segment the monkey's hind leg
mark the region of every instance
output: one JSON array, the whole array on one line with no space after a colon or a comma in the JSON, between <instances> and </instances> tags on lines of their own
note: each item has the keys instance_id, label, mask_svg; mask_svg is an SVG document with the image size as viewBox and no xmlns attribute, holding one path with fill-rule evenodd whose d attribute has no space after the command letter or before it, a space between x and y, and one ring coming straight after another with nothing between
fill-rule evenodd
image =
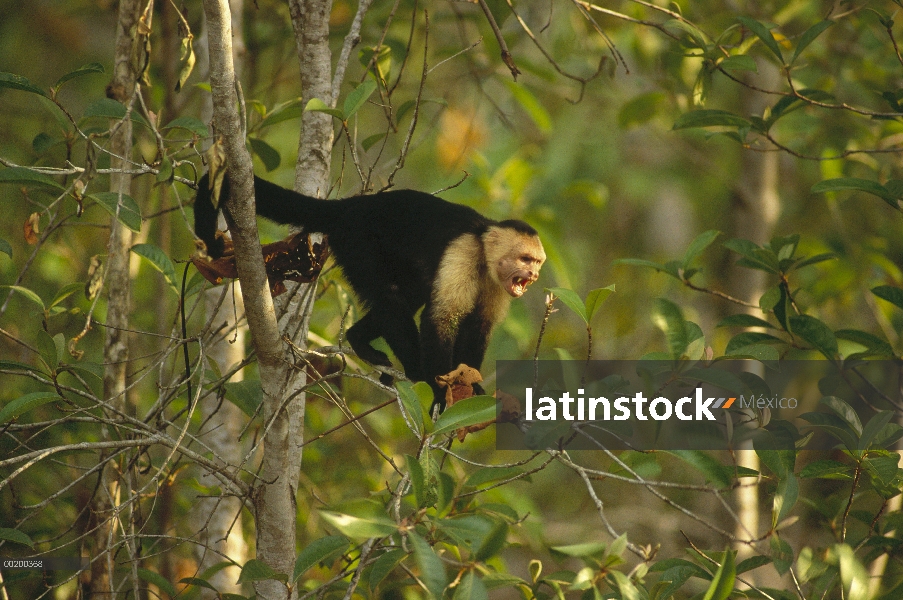
<instances>
[{"instance_id":1,"label":"monkey's hind leg","mask_svg":"<svg viewBox=\"0 0 903 600\"><path fill-rule=\"evenodd\" d=\"M422 379L420 362L419 335L413 318L402 311L390 308L374 306L370 311L347 331L347 338L354 352L362 359L374 365L392 367L392 363L385 353L372 347L371 342L380 337L384 338L402 365L407 377L415 382ZM392 385L393 379L389 374L381 374L380 381L385 385Z\"/></svg>"}]
</instances>

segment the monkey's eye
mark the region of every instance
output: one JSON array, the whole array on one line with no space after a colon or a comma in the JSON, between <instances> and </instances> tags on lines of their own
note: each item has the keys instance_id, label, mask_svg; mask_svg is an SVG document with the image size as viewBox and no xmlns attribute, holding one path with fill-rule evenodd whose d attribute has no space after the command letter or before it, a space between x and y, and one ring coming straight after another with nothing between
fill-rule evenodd
<instances>
[{"instance_id":1,"label":"monkey's eye","mask_svg":"<svg viewBox=\"0 0 903 600\"><path fill-rule=\"evenodd\" d=\"M529 263L529 262L533 262L535 260L529 255L522 255L520 258L521 261Z\"/></svg>"}]
</instances>

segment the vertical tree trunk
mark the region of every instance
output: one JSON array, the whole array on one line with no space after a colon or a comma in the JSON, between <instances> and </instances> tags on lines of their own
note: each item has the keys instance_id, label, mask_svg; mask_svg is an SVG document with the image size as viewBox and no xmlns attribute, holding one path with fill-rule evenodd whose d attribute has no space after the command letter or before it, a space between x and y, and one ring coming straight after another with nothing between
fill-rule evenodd
<instances>
[{"instance_id":1,"label":"vertical tree trunk","mask_svg":"<svg viewBox=\"0 0 903 600\"><path fill-rule=\"evenodd\" d=\"M129 252L133 235L117 219L112 218L105 280L108 297L104 349L104 400L128 413L126 370L129 355L127 330L130 306ZM91 595L109 597L114 595L113 564L110 551L116 531L112 513L120 501L121 485L115 470L109 465L101 471L101 484L94 499L92 522L96 525L94 535L96 547L94 555L104 557L92 563L91 584ZM139 75L133 60L138 39L138 22L141 12L140 0L121 0L119 8L116 36L113 79L107 90L110 96L128 106L138 92L137 81ZM128 158L131 152L132 140L132 126L129 118L115 124L115 130L110 140L111 166L114 170L128 168L128 164L118 157ZM114 172L111 176L111 192L130 194L131 176L124 172ZM108 437L109 431L104 427L103 434Z\"/></svg>"},{"instance_id":2,"label":"vertical tree trunk","mask_svg":"<svg viewBox=\"0 0 903 600\"><path fill-rule=\"evenodd\" d=\"M742 157L741 178L736 193L737 199L732 211L734 219L733 236L748 239L760 245L769 241L773 234L780 212L780 199L778 190L779 172L779 155L775 152L758 153L745 151ZM735 496L739 521L735 533L741 540L759 536L759 516L761 510L758 493L759 485L745 485L736 489ZM755 304L766 290L766 275L763 271L735 268L730 287L739 298ZM773 65L760 63L760 77L759 84L768 89L777 88L779 81L779 73ZM739 465L758 471L761 467L757 456L750 445L736 452ZM745 114L762 114L768 99L749 94L745 103ZM740 558L753 553L749 546L742 545L738 549ZM751 308L748 312L761 316L759 311ZM754 575L750 574L754 582Z\"/></svg>"},{"instance_id":3,"label":"vertical tree trunk","mask_svg":"<svg viewBox=\"0 0 903 600\"><path fill-rule=\"evenodd\" d=\"M236 264L244 300L249 329L257 356L263 392L263 419L266 427L260 476L261 483L254 493L257 538L257 557L276 571L285 574L291 574L295 555L296 493L299 465L291 446L293 442L289 425L292 410L282 406L286 380L285 360L261 253L254 207L253 170L237 108L238 101L232 51L232 32L229 8L227 0L203 0L208 27L211 87L214 109L214 131L222 140L227 159L231 196L226 202L229 223L235 248ZM285 584L274 580L257 583L257 595L262 598L283 598L287 596Z\"/></svg>"},{"instance_id":4,"label":"vertical tree trunk","mask_svg":"<svg viewBox=\"0 0 903 600\"><path fill-rule=\"evenodd\" d=\"M196 548L201 572L222 561L223 554L239 564L247 562L249 549L243 535L242 505L237 497L225 497L217 499L206 499L200 509L199 521L205 524L202 543ZM212 330L219 332L209 345L209 358L214 361L224 370L244 359L246 326L236 323L243 317L244 307L241 294L236 285L227 291L223 302L223 288L214 288L205 293L206 313L213 323ZM202 401L201 409L205 417L209 415L204 440L214 453L230 464L237 465L242 461L244 451L239 441L243 418L241 410L232 403L221 401L211 394ZM243 0L229 0L233 31L233 61L237 78L243 70L244 49L243 20ZM209 581L220 593L240 593L241 589L237 582L240 572L237 567L228 567L217 572ZM218 483L208 472L200 475L200 482L214 486ZM231 379L236 382L244 378L240 371ZM202 597L213 598L212 591L206 589ZM205 110L212 110L207 104Z\"/></svg>"}]
</instances>

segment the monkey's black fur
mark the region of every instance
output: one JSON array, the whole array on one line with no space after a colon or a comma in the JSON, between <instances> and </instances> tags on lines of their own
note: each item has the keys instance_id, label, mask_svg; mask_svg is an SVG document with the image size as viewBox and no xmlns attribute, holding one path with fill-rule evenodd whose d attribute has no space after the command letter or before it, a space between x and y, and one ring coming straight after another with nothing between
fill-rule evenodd
<instances>
[{"instance_id":1,"label":"monkey's black fur","mask_svg":"<svg viewBox=\"0 0 903 600\"><path fill-rule=\"evenodd\" d=\"M443 256L453 241L470 233L480 239L492 225L532 236L538 235L534 229L522 221L492 221L471 208L448 202L426 193L408 190L389 191L339 200L323 200L303 195L255 177L256 213L278 223L300 226L306 231L326 234L332 253L367 313L348 330L347 339L358 356L375 365L392 366L387 356L369 343L382 336L402 364L407 377L415 381L425 380L438 392L435 377L449 372L461 363L480 369L493 324L479 303L456 321L452 340L438 332L448 330L449 324L435 323L428 317ZM200 181L194 208L196 233L206 243L209 255L215 258L223 254L223 239L215 237L218 210L212 206L208 178L206 174ZM471 259L484 273L486 257L480 253ZM414 319L415 313L424 305L419 333ZM228 196L228 185L225 181L221 196L224 203Z\"/></svg>"}]
</instances>

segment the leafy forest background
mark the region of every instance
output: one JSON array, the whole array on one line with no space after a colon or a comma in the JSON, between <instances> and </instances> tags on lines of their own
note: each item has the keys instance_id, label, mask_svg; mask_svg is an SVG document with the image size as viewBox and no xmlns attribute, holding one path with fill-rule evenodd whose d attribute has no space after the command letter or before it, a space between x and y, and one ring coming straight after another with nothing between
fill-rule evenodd
<instances>
[{"instance_id":1,"label":"leafy forest background","mask_svg":"<svg viewBox=\"0 0 903 600\"><path fill-rule=\"evenodd\" d=\"M837 438L834 451L805 451L805 438L788 440L766 410L750 412L767 442L723 452L562 451L553 445L530 452L496 451L492 427L449 441L455 431L495 417L494 403L482 397L460 403L432 424L423 385L381 386L372 368L343 353L342 337L359 312L339 272L328 264L316 286L292 284L269 311L259 252L236 239L245 306L236 286L210 287L187 263L195 248L190 207L205 150L220 136L230 168L249 164L266 179L322 197L341 197L395 186L434 192L497 219L522 218L538 229L549 257L538 282L495 331L482 374L492 390L495 358L663 358L695 363L733 355L762 360L819 359L853 371L862 360L900 360L903 321L902 62L897 2L583 2L481 0L477 2L266 0L225 2L0 2L0 196L5 214L0 240L0 557L85 557L86 570L46 572L0 569L0 598L185 597L360 598L899 598L902 593L899 441L903 397L889 397L862 419L827 391L808 424ZM285 229L260 222L264 243L283 238Z\"/></svg>"}]
</instances>

